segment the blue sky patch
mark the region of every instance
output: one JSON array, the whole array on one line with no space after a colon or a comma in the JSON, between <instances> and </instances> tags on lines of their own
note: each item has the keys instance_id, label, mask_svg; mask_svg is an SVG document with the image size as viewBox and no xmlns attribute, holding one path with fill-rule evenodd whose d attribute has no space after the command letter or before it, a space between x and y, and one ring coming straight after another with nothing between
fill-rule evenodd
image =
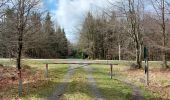
<instances>
[{"instance_id":1,"label":"blue sky patch","mask_svg":"<svg viewBox=\"0 0 170 100\"><path fill-rule=\"evenodd\" d=\"M47 10L51 11L52 10L56 10L57 9L58 1L59 0L43 0L43 5Z\"/></svg>"}]
</instances>

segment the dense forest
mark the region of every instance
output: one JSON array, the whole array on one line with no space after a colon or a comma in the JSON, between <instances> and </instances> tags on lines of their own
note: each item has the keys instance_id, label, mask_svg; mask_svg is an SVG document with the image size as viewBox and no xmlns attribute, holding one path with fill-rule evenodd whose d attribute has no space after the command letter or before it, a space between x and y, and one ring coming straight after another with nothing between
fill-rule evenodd
<instances>
[{"instance_id":1,"label":"dense forest","mask_svg":"<svg viewBox=\"0 0 170 100\"><path fill-rule=\"evenodd\" d=\"M100 9L99 13L93 10L88 12L85 17L80 30L79 31L79 39L77 44L72 44L67 40L66 35L64 29L52 21L50 14L51 13L43 12L36 6L39 5L40 0L32 0L24 1L20 0L16 2L11 2L14 0L2 0L0 3L0 57L10 58L14 58L21 59L21 53L23 57L38 58L66 58L69 56L80 58L97 59L132 60L136 60L137 67L140 68L142 67L143 53L143 48L147 46L149 53L149 60L163 60L163 67L168 68L167 62L170 58L170 38L169 34L170 30L170 23L169 19L170 15L170 2L167 0L120 0L116 2L111 2L108 0L108 9Z\"/></svg>"},{"instance_id":2,"label":"dense forest","mask_svg":"<svg viewBox=\"0 0 170 100\"><path fill-rule=\"evenodd\" d=\"M50 13L45 14L47 13L42 14L35 11L32 11L28 16L27 21L24 32L23 37L23 42L22 40L23 46L23 55L24 57L39 58L66 58L68 54L68 41L66 37L64 29L63 29L59 26L55 26L51 19ZM16 57L17 49L18 44L17 43L18 34L17 33L17 13L15 9L13 8L8 8L4 10L4 14L1 21L0 22L1 26L0 37L0 57L7 58L11 58ZM43 15L45 15L44 19L43 16Z\"/></svg>"},{"instance_id":3,"label":"dense forest","mask_svg":"<svg viewBox=\"0 0 170 100\"><path fill-rule=\"evenodd\" d=\"M94 59L100 59L131 60L135 60L136 58L137 67L141 68L143 57L143 50L144 46L148 48L149 54L149 60L163 60L163 67L167 67L167 60L170 60L170 33L169 35L170 29L170 23L169 19L170 3L168 0L151 0L147 1L143 0L121 0L115 4L109 1L110 6L109 10L103 10L103 14L97 14L93 12L89 12L86 17L82 25L82 29L80 31L80 37L78 45L79 49L85 53L89 58Z\"/></svg>"}]
</instances>

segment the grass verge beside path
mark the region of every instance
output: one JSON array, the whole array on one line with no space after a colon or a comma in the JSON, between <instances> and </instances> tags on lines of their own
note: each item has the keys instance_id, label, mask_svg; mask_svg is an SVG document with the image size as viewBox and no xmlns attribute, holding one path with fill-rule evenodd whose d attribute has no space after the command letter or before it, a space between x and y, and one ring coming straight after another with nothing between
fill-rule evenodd
<instances>
[{"instance_id":1,"label":"grass verge beside path","mask_svg":"<svg viewBox=\"0 0 170 100\"><path fill-rule=\"evenodd\" d=\"M43 100L51 93L55 90L54 89L60 82L63 78L63 77L67 70L68 66L69 65L49 65L49 73L48 77L49 77L48 79L44 78L44 75L42 79L40 79L34 83L33 87L28 89L30 89L30 90L28 94L23 96L23 98L21 99L26 100L38 100L36 99L41 100L41 99ZM44 71L43 69L42 71Z\"/></svg>"},{"instance_id":2,"label":"grass verge beside path","mask_svg":"<svg viewBox=\"0 0 170 100\"><path fill-rule=\"evenodd\" d=\"M82 65L80 65L78 66L76 67L78 68L73 69L75 70L73 75L70 80L70 84L69 82L68 85L65 90L65 93L61 96L61 100L93 100L94 98L94 96L92 94L88 85L88 81L86 77L86 74L83 68L82 67L78 67L80 66Z\"/></svg>"},{"instance_id":3,"label":"grass verge beside path","mask_svg":"<svg viewBox=\"0 0 170 100\"><path fill-rule=\"evenodd\" d=\"M110 79L109 73L110 71L110 67L108 66L94 65L90 66L93 68L93 75L97 83L97 84L105 96L107 100L128 100L132 98L132 87L128 87L130 86L128 84L123 82L123 80L128 80L127 74L123 72L122 73L121 67L124 67L122 66L114 66L113 71L113 79ZM151 95L152 93L148 91L143 87L140 86L142 85L137 85L140 87L142 95L141 93L142 96L143 94L143 99L146 100L153 100L153 96ZM106 89L109 88L108 90ZM132 84L134 84L133 82Z\"/></svg>"},{"instance_id":4,"label":"grass verge beside path","mask_svg":"<svg viewBox=\"0 0 170 100\"><path fill-rule=\"evenodd\" d=\"M132 92L132 89L125 84L113 77L113 79L110 79L109 72L110 68L109 70L109 66L93 65L90 66L93 68L93 73L92 73L95 80L97 84L97 85L103 94L105 99L108 100L129 100L131 96Z\"/></svg>"}]
</instances>

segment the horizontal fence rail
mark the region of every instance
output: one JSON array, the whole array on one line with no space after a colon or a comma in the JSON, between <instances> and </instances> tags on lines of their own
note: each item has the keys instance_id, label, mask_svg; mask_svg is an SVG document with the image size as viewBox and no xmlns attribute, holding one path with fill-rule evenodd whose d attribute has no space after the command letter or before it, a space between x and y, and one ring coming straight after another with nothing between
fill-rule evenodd
<instances>
[{"instance_id":1,"label":"horizontal fence rail","mask_svg":"<svg viewBox=\"0 0 170 100\"><path fill-rule=\"evenodd\" d=\"M77 62L78 63L70 62L60 62L56 63L44 63L45 65L45 70L46 68L45 73L46 78L48 78L48 65L51 64L73 64L86 65L93 65L91 64L98 65L110 65L110 77L112 80L113 74L113 65L117 65L119 64L109 63L97 63L87 62L83 63Z\"/></svg>"}]
</instances>

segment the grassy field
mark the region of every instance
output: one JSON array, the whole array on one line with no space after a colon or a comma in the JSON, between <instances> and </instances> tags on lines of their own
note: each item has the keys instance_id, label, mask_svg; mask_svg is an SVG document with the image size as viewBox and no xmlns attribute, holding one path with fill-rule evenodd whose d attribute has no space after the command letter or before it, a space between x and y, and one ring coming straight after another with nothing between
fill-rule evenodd
<instances>
[{"instance_id":1,"label":"grassy field","mask_svg":"<svg viewBox=\"0 0 170 100\"><path fill-rule=\"evenodd\" d=\"M144 79L144 70L129 70L129 66L134 62L132 61L117 61L89 60L92 62L96 62L113 63L120 64L113 67L113 72L114 74L113 79L110 79L109 72L110 71L109 66L97 65L92 65L90 66L93 70L92 74L96 82L99 89L103 95L106 100L127 100L131 99L133 90L125 83L121 81L126 79L138 86L139 86L145 99L147 100L151 100L155 98L160 99L170 99L170 70L162 71L160 70L161 62L157 62L155 61L149 62L150 72L150 85L146 87L143 81ZM68 65L49 65L49 78L47 79L44 77L45 67L46 62L50 63L55 62L78 62L78 61L82 62L82 60L66 59L43 59L45 60L39 59L24 59L22 65L25 66L25 65L30 66L23 69L23 96L20 98L23 100L44 100L49 94L53 92L54 88L59 84L62 79L68 68ZM88 85L87 76L86 78L87 73L83 69L82 67L78 67L73 74L70 79L68 85L65 90L65 93L61 97L62 100L92 100L95 98L92 94ZM15 61L7 59L0 59L0 64L4 65L4 68L7 74L4 74L0 66L0 80L3 75L5 81L1 81L0 88L0 97L3 100L9 100L14 99L18 94L18 90L17 83L18 85L18 80L11 81L10 77L11 73L16 75Z\"/></svg>"}]
</instances>

